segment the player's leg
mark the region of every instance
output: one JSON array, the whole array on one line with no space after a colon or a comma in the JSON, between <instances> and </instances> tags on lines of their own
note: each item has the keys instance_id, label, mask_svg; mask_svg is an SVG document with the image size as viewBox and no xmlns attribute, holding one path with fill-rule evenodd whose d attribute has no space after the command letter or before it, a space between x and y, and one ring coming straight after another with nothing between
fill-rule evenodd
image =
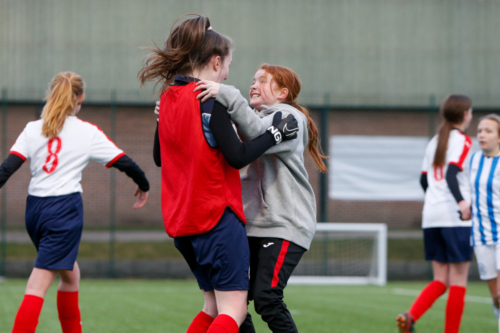
<instances>
[{"instance_id":1,"label":"player's leg","mask_svg":"<svg viewBox=\"0 0 500 333\"><path fill-rule=\"evenodd\" d=\"M259 244L257 267L255 271L255 281L253 287L253 292L254 304L256 311L268 325L269 329L273 332L298 332L293 319L286 305L283 301L284 290L293 271L306 250L293 243L282 239L274 238L256 238Z\"/></svg>"},{"instance_id":2,"label":"player's leg","mask_svg":"<svg viewBox=\"0 0 500 333\"><path fill-rule=\"evenodd\" d=\"M245 319L248 311L247 308L247 302L248 290L241 290L225 291L215 290L215 296L217 304L218 314L208 330L207 333L239 333L239 327Z\"/></svg>"},{"instance_id":3,"label":"player's leg","mask_svg":"<svg viewBox=\"0 0 500 333\"><path fill-rule=\"evenodd\" d=\"M192 244L192 239L195 237L175 237L174 242L175 246L183 256L197 280L199 286L203 293L204 301L204 305L202 309L193 319L186 333L206 333L209 327L217 315L217 307L214 292L209 280L203 269L198 263Z\"/></svg>"},{"instance_id":4,"label":"player's leg","mask_svg":"<svg viewBox=\"0 0 500 333\"><path fill-rule=\"evenodd\" d=\"M446 243L442 233L442 228L426 228L424 232L425 258L428 260L432 261L433 281L424 288L413 304L409 311L412 316L414 321L416 321L429 309L440 296L444 294L449 284L449 268L448 259L446 251Z\"/></svg>"},{"instance_id":5,"label":"player's leg","mask_svg":"<svg viewBox=\"0 0 500 333\"><path fill-rule=\"evenodd\" d=\"M186 333L203 333L207 332L214 319L218 315L216 302L214 290L206 291L202 290L204 298L204 304L203 308L192 321Z\"/></svg>"},{"instance_id":6,"label":"player's leg","mask_svg":"<svg viewBox=\"0 0 500 333\"><path fill-rule=\"evenodd\" d=\"M424 234L425 259L432 262L433 276L433 281L426 286L415 300L409 311L401 313L396 319L396 323L399 328L400 333L413 332L413 328L414 322L418 320L434 303L439 297L445 293L448 285L449 267L447 263L448 259L446 253L446 244L440 229L444 228L427 228L423 230Z\"/></svg>"},{"instance_id":7,"label":"player's leg","mask_svg":"<svg viewBox=\"0 0 500 333\"><path fill-rule=\"evenodd\" d=\"M54 280L57 272L43 269L34 268L28 281L24 298L19 308L16 316L12 333L31 333L35 332L42 307L43 306L44 298L48 289Z\"/></svg>"},{"instance_id":8,"label":"player's leg","mask_svg":"<svg viewBox=\"0 0 500 333\"><path fill-rule=\"evenodd\" d=\"M258 259L258 254L260 250L260 238L252 237L248 237L249 248L250 252L250 288L248 294L248 298L247 307L249 304L249 302L253 300L253 292L257 275ZM251 315L248 312L244 321L240 327L240 333L255 333L255 329Z\"/></svg>"},{"instance_id":9,"label":"player's leg","mask_svg":"<svg viewBox=\"0 0 500 333\"><path fill-rule=\"evenodd\" d=\"M450 263L449 288L449 292L446 310L445 333L458 333L465 304L465 298L470 262L472 259L472 248L470 245L470 227L454 227L452 228L443 228L443 234L446 240L447 248L447 253Z\"/></svg>"},{"instance_id":10,"label":"player's leg","mask_svg":"<svg viewBox=\"0 0 500 333\"><path fill-rule=\"evenodd\" d=\"M495 251L495 262L497 271L496 286L496 295L497 305L500 304L500 253L500 244L498 243L494 245ZM500 331L500 309L497 313L499 314L497 317L498 327L499 333ZM500 308L500 306L496 309Z\"/></svg>"},{"instance_id":11,"label":"player's leg","mask_svg":"<svg viewBox=\"0 0 500 333\"><path fill-rule=\"evenodd\" d=\"M458 333L465 304L465 298L467 281L470 262L462 262L458 263L450 263L450 286L446 310L445 333Z\"/></svg>"},{"instance_id":12,"label":"player's leg","mask_svg":"<svg viewBox=\"0 0 500 333\"><path fill-rule=\"evenodd\" d=\"M449 272L450 267L448 263L441 262L437 261L432 261L433 281L426 286L415 301L409 311L413 316L415 322L429 309L440 296L444 294L449 284L448 278Z\"/></svg>"},{"instance_id":13,"label":"player's leg","mask_svg":"<svg viewBox=\"0 0 500 333\"><path fill-rule=\"evenodd\" d=\"M218 224L212 230L193 239L193 246L199 265L204 268L205 275L210 279L210 285L214 287L218 314L208 329L207 333L237 333L247 314L247 301L249 285L249 276L250 256L245 227L231 210L226 210Z\"/></svg>"},{"instance_id":14,"label":"player's leg","mask_svg":"<svg viewBox=\"0 0 500 333\"><path fill-rule=\"evenodd\" d=\"M60 279L57 295L57 306L59 318L63 333L81 333L82 331L81 318L79 306L79 294L80 270L76 261L73 270L63 270L59 271Z\"/></svg>"},{"instance_id":15,"label":"player's leg","mask_svg":"<svg viewBox=\"0 0 500 333\"><path fill-rule=\"evenodd\" d=\"M475 255L477 261L479 274L481 280L486 282L492 298L492 305L494 314L497 320L499 320L499 303L497 289L497 279L498 273L496 265L496 258L495 260L496 252L496 245L477 245L473 247Z\"/></svg>"},{"instance_id":16,"label":"player's leg","mask_svg":"<svg viewBox=\"0 0 500 333\"><path fill-rule=\"evenodd\" d=\"M488 286L488 288L492 297L492 301L493 311L497 321L500 319L499 316L500 311L499 308L499 300L500 296L497 290L498 290L498 278L494 278L496 279L491 279L486 281ZM498 275L498 270L497 273Z\"/></svg>"}]
</instances>

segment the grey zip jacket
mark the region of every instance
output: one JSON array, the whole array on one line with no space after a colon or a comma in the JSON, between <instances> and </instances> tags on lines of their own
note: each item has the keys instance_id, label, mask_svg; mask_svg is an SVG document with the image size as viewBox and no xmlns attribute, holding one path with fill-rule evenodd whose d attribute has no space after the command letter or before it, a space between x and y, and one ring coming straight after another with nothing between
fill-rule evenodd
<instances>
[{"instance_id":1,"label":"grey zip jacket","mask_svg":"<svg viewBox=\"0 0 500 333\"><path fill-rule=\"evenodd\" d=\"M227 108L231 118L236 124L239 134L243 141L251 140L263 134L272 124L274 113L281 110L285 114L293 114L297 120L299 127L298 138L284 142L269 149L265 154L249 165L247 171L241 173L243 207L247 221L246 229L248 237L270 237L284 239L294 243L308 250L316 230L316 203L314 193L308 179L308 175L304 165L304 151L308 142L307 118L302 112L287 104L279 104L263 108L261 112L250 107L247 101L236 88L221 84L216 100Z\"/></svg>"}]
</instances>

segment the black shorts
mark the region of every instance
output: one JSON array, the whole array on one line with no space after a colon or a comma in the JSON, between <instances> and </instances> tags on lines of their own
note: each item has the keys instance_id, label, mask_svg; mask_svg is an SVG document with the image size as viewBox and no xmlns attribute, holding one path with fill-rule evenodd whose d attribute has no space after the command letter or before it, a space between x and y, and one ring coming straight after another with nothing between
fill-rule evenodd
<instances>
[{"instance_id":1,"label":"black shorts","mask_svg":"<svg viewBox=\"0 0 500 333\"><path fill-rule=\"evenodd\" d=\"M439 227L437 228L425 228L424 231L425 257L426 260L431 260L445 263L471 261L472 259L472 248L470 244L471 231L471 227Z\"/></svg>"},{"instance_id":2,"label":"black shorts","mask_svg":"<svg viewBox=\"0 0 500 333\"><path fill-rule=\"evenodd\" d=\"M242 223L231 210L227 209L215 227L208 232L198 235L182 237L175 237L174 241L176 247L184 257L197 280L200 288L206 291L218 290L222 291L245 290L249 290L249 276L250 256L248 242L245 227Z\"/></svg>"},{"instance_id":3,"label":"black shorts","mask_svg":"<svg viewBox=\"0 0 500 333\"><path fill-rule=\"evenodd\" d=\"M80 193L73 193L73 194L51 197L38 197L29 195L27 200L25 220L28 233L38 253L34 267L49 270L73 270L74 264L77 258L79 245L81 239L83 224L83 205Z\"/></svg>"}]
</instances>

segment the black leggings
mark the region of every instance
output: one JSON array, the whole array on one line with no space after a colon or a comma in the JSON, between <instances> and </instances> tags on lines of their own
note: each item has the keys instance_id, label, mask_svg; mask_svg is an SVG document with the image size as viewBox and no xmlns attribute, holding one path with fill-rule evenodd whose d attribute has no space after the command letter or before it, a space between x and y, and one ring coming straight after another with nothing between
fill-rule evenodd
<instances>
[{"instance_id":1,"label":"black leggings","mask_svg":"<svg viewBox=\"0 0 500 333\"><path fill-rule=\"evenodd\" d=\"M250 288L248 297L249 301L254 299L254 305L256 311L268 325L269 329L274 333L290 333L298 331L291 315L283 301L283 291L287 284L289 278L306 250L296 244L277 238L268 238L248 237L250 250ZM240 333L254 333L255 331L250 313L240 327Z\"/></svg>"}]
</instances>

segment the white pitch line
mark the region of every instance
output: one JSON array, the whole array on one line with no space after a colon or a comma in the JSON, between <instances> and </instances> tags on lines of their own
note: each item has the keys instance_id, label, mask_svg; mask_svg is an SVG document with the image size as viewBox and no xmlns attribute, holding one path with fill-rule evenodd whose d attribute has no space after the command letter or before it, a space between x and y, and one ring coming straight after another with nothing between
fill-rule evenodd
<instances>
[{"instance_id":1,"label":"white pitch line","mask_svg":"<svg viewBox=\"0 0 500 333\"><path fill-rule=\"evenodd\" d=\"M400 295L408 296L412 296L414 297L419 295L420 294L420 290L405 289L399 288L394 288L393 290L393 294ZM492 299L490 297L470 296L466 296L466 302L478 303L485 304L490 304L492 303ZM447 299L449 293L445 293L444 295L439 298L446 299Z\"/></svg>"}]
</instances>

